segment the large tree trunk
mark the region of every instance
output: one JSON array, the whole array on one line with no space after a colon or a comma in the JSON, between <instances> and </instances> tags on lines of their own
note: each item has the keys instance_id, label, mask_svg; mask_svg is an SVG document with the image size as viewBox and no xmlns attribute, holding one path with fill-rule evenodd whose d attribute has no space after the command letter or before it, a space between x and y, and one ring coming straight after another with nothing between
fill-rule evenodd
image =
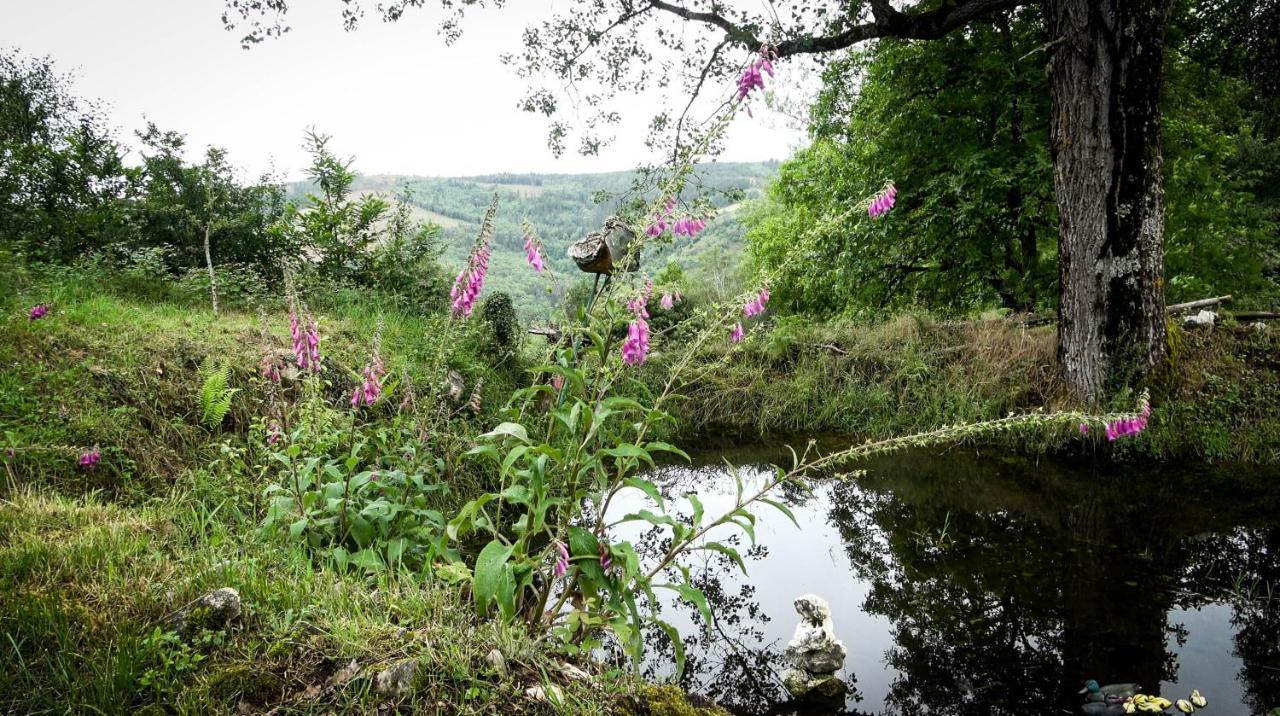
<instances>
[{"instance_id":1,"label":"large tree trunk","mask_svg":"<svg viewBox=\"0 0 1280 716\"><path fill-rule=\"evenodd\" d=\"M1169 0L1046 0L1046 11L1054 53L1050 68L1052 101L1051 130L1055 189L1060 218L1059 259L1059 357L1068 383L1082 400L1095 402L1120 383L1144 372L1163 356L1165 345L1163 278L1163 186L1159 100Z\"/></svg>"}]
</instances>

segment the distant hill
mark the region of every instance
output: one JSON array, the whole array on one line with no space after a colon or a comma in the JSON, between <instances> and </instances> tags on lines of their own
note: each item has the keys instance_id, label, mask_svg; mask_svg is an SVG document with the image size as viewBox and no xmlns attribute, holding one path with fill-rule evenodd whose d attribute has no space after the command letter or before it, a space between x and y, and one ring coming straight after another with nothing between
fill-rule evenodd
<instances>
[{"instance_id":1,"label":"distant hill","mask_svg":"<svg viewBox=\"0 0 1280 716\"><path fill-rule=\"evenodd\" d=\"M407 187L417 218L440 225L447 246L443 261L450 269L460 269L479 229L479 223L494 192L500 195L490 272L484 293L496 290L507 291L524 314L544 314L558 302L559 296L548 295L545 281L526 266L522 249L521 221L528 219L535 227L546 248L548 262L557 276L559 295L583 276L565 254L569 245L600 226L617 208L612 200L598 205L592 198L598 191L616 195L629 189L634 175L631 171L590 174L498 174L447 178L386 175L360 176L354 189L392 196ZM742 226L736 218L738 200L722 197L721 192L735 191L745 200L756 199L778 171L778 162L718 163L699 166L698 175L707 195L717 196L716 203L722 207L734 200L695 240L682 239L664 250L644 256L647 270L657 272L673 256L687 272L696 272L700 264L710 261L718 272L735 268L742 253ZM300 197L312 188L305 181L288 186L291 195Z\"/></svg>"}]
</instances>

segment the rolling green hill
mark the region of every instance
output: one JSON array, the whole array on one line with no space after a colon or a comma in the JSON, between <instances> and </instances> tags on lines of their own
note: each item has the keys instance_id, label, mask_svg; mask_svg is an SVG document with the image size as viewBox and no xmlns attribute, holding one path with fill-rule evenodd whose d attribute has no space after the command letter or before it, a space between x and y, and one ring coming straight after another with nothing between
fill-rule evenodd
<instances>
[{"instance_id":1,"label":"rolling green hill","mask_svg":"<svg viewBox=\"0 0 1280 716\"><path fill-rule=\"evenodd\" d=\"M432 177L381 175L360 176L355 190L392 196L408 188L416 217L440 226L446 249L442 261L447 269L459 270L474 240L482 216L495 191L500 197L489 277L484 292L507 291L525 316L545 315L558 303L560 295L584 276L565 255L569 245L600 226L617 208L617 198L597 203L597 193L615 196L628 191L634 175L631 171L591 174L502 174L465 177ZM742 225L736 218L742 201L756 198L777 172L778 162L709 164L699 168L700 196L709 196L723 210L696 239L682 239L645 256L645 269L654 274L672 259L713 291L731 290L742 253ZM546 248L546 259L557 278L555 291L549 290L546 280L529 269L523 256L521 222L528 219L535 227ZM304 181L289 186L290 193L298 197L310 189Z\"/></svg>"}]
</instances>

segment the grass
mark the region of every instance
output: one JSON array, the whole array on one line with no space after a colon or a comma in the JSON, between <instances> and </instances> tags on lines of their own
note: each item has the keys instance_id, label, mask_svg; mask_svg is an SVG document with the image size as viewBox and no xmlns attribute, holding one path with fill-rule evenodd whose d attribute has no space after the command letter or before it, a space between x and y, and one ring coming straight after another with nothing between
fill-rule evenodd
<instances>
[{"instance_id":1,"label":"grass","mask_svg":"<svg viewBox=\"0 0 1280 716\"><path fill-rule=\"evenodd\" d=\"M649 687L617 673L578 683L560 673L561 659L540 636L479 618L460 589L404 572L369 575L323 564L293 543L261 533L263 479L237 465L264 398L249 378L262 356L264 327L277 347L288 346L283 309L233 310L215 320L198 300L172 295L164 285L112 280L94 272L34 274L18 270L0 295L0 443L16 450L0 486L0 713L253 713L372 712L388 703L373 690L373 673L403 659L418 662L415 689L395 709L427 713L605 713L702 714L673 689ZM690 374L697 377L674 407L687 433L837 432L857 436L882 436L1070 402L1054 370L1052 329L1027 329L1002 321L950 324L911 314L876 326L779 320L734 350L725 342L698 355ZM1129 456L1279 462L1280 342L1275 332L1229 326L1209 332L1176 333L1172 359L1149 381L1157 402L1152 429L1119 449ZM495 349L481 320L451 335L443 317L412 315L370 296L343 293L318 304L324 353L336 360L335 383L365 363L379 321L387 366L417 390L428 392L438 350L470 389L483 377L483 412L448 424L460 443L487 424L521 378L521 360ZM228 585L240 591L245 615L225 629L178 638L163 628L167 617L203 593ZM232 366L232 386L241 388L224 423L213 431L200 423L200 366L210 360ZM543 682L559 684L567 701L554 707L525 698L524 689ZM655 382L671 358L658 344L643 376ZM103 462L91 472L76 467L78 453L97 444ZM505 655L511 673L497 674L484 660L495 647ZM37 301L53 304L49 317L28 322L25 309ZM343 669L355 660L359 673L348 679ZM457 484L461 500L472 486Z\"/></svg>"},{"instance_id":2,"label":"grass","mask_svg":"<svg viewBox=\"0 0 1280 716\"><path fill-rule=\"evenodd\" d=\"M170 497L131 508L90 494L75 498L23 488L0 503L0 627L0 711L16 713L129 713L153 707L181 713L281 710L295 712L372 712L381 700L371 686L378 668L410 658L419 661L414 691L400 708L422 712L487 713L501 707L514 713L550 711L522 696L525 687L545 681L560 682L571 713L608 713L617 689L558 677L558 662L530 636L489 621L477 622L460 595L403 574L369 579L316 567L300 549L259 539L252 527L234 516L236 506L180 485ZM189 646L156 639L152 633L170 614L209 590L227 586L238 589L246 611L240 621L215 638ZM512 674L501 676L485 664L484 656L497 647L505 655ZM354 659L361 668L360 676L335 686L333 675Z\"/></svg>"},{"instance_id":3,"label":"grass","mask_svg":"<svg viewBox=\"0 0 1280 716\"><path fill-rule=\"evenodd\" d=\"M1054 327L1026 327L1007 320L940 322L924 314L905 314L876 325L837 321L815 325L789 317L757 329L736 349L725 340L701 353L686 374L694 378L680 391L684 398L672 406L687 437L716 433L743 436L833 433L863 439L878 439L955 423L995 419L1013 412L1072 408L1074 404L1056 368ZM1209 331L1173 331L1171 358L1143 384L1151 390L1155 414L1147 433L1116 446L1115 455L1138 459L1280 462L1280 416L1273 406L1280 404L1280 330L1228 324ZM661 383L673 357L659 352L645 374L650 386ZM1092 443L1062 438L1039 444L1018 443L1022 450L1064 449ZM1114 410L1132 410L1134 391L1123 391L1112 400Z\"/></svg>"},{"instance_id":4,"label":"grass","mask_svg":"<svg viewBox=\"0 0 1280 716\"><path fill-rule=\"evenodd\" d=\"M264 326L277 347L288 346L283 309L267 310L265 327L257 311L232 309L215 320L200 301L170 294L165 286L129 284L88 271L76 276L56 271L49 275L18 274L0 295L0 444L16 449L0 482L0 713L369 713L387 707L406 713L701 713L667 690L653 690L625 674L606 673L583 683L561 673L564 659L540 636L477 617L468 594L446 583L403 572L369 574L322 563L296 543L262 532L264 477L243 468L248 432L264 408L259 382L249 378L262 357ZM493 420L521 372L518 359L495 349L481 320L456 333L444 330L445 318L408 314L371 296L337 294L318 307L324 353L338 364L333 381L367 363L376 325L381 324L382 354L402 385L427 394L438 349L465 381L463 401L483 378L482 414L461 413L446 427L459 442ZM165 626L167 618L199 596L220 587L234 587L243 598L244 616L226 628L179 638ZM241 388L223 425L211 431L200 422L200 367L209 360L232 366L232 386ZM385 699L373 687L377 671L405 659L418 662L412 693L402 699ZM527 697L524 690L538 684L557 684L564 701L553 706ZM467 500L483 476L455 473L454 495ZM77 455L95 444L103 451L102 461L92 472L77 468ZM28 322L25 309L38 301L53 305L48 317ZM498 674L484 659L495 648L504 655L510 672ZM342 670L355 660L359 673L349 678Z\"/></svg>"}]
</instances>

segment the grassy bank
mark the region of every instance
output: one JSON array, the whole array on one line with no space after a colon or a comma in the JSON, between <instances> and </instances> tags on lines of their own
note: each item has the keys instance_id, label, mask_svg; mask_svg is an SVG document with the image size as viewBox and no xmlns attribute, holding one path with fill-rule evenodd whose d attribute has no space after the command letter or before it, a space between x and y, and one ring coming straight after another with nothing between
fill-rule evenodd
<instances>
[{"instance_id":1,"label":"grassy bank","mask_svg":"<svg viewBox=\"0 0 1280 716\"><path fill-rule=\"evenodd\" d=\"M685 372L692 379L680 392L685 399L672 405L686 436L836 433L857 438L882 438L956 423L994 419L1013 412L1074 407L1055 364L1055 330L1053 326L1026 327L1009 320L942 322L917 313L873 325L845 322L815 324L787 317L757 328L738 346L715 340ZM1226 324L1211 330L1173 331L1171 359L1143 384L1150 389L1155 413L1147 432L1114 447L1117 456L1161 460L1189 459L1280 463L1280 329ZM1040 444L1018 443L1018 449L1096 449L1097 442L1064 435ZM677 354L666 350L646 366L647 383L659 385ZM1130 391L1114 397L1112 408L1131 411L1135 395Z\"/></svg>"},{"instance_id":2,"label":"grassy bank","mask_svg":"<svg viewBox=\"0 0 1280 716\"><path fill-rule=\"evenodd\" d=\"M478 616L464 589L411 573L337 569L284 537L262 533L264 475L243 458L264 415L263 381L253 379L266 344L287 346L288 329L282 306L230 311L215 320L203 306L169 296L146 296L101 276L23 275L0 298L0 433L5 450L0 508L0 713L370 713L385 707L412 713L692 713L679 697L616 672L584 681L566 675L566 660L536 635ZM432 363L440 357L463 378L461 398L444 398L451 416L437 441L462 441L492 420L521 373L517 358L495 348L482 320L449 333L443 317L420 317L356 295L315 306L338 395L349 394L346 374L367 362L376 325L381 324L382 355L403 389L427 394ZM222 586L238 590L244 613L230 624L177 637L167 620L191 600ZM201 366L221 361L232 367L233 407L220 426L211 429L200 420ZM390 698L374 688L379 670L409 660L417 665L411 692ZM487 476L459 469L447 499L465 500ZM90 471L78 467L78 456L96 445L102 461ZM30 322L26 309L38 302L52 306L45 318ZM505 670L485 659L495 648L504 656ZM537 685L555 697L539 700L525 693ZM478 384L480 413L467 407Z\"/></svg>"}]
</instances>

